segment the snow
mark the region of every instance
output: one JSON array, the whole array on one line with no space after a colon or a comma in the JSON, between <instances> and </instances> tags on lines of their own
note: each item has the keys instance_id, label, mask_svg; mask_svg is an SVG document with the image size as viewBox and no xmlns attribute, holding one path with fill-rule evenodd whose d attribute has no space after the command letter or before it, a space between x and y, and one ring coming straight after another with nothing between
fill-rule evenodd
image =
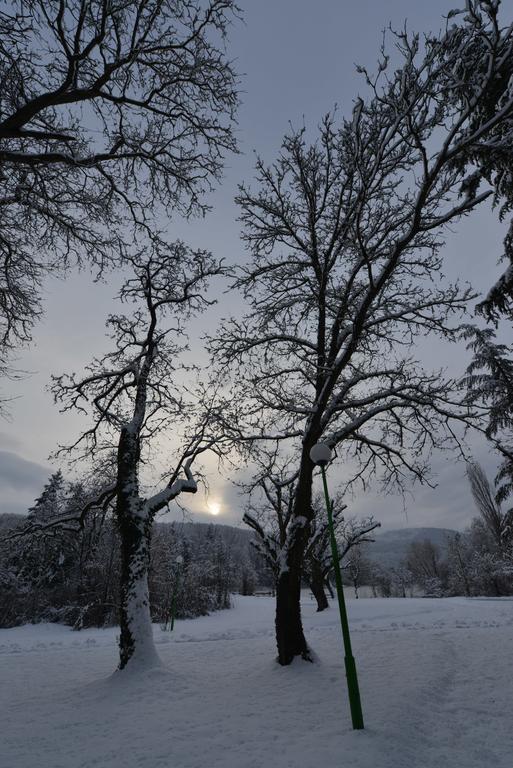
<instances>
[{"instance_id":1,"label":"snow","mask_svg":"<svg viewBox=\"0 0 513 768\"><path fill-rule=\"evenodd\" d=\"M511 641L513 634L513 599L364 599L347 601L366 729L352 732L343 669L343 659L336 604L318 615L313 601L305 594L303 604L305 629L317 659L315 665L300 661L283 669L274 660L274 603L271 597L234 597L235 608L195 620L177 621L173 634L154 626L155 643L166 668L111 673L117 664L116 629L72 631L64 626L44 624L0 631L0 764L6 768L167 768L431 768L510 768L513 743L510 718L513 684Z\"/></svg>"},{"instance_id":2,"label":"snow","mask_svg":"<svg viewBox=\"0 0 513 768\"><path fill-rule=\"evenodd\" d=\"M144 553L140 552L133 559L129 567L130 572L128 592L126 598L126 604L127 622L129 630L134 642L134 649L130 664L135 665L142 670L160 666L160 662L155 648L151 622L148 579L147 572L144 567Z\"/></svg>"}]
</instances>

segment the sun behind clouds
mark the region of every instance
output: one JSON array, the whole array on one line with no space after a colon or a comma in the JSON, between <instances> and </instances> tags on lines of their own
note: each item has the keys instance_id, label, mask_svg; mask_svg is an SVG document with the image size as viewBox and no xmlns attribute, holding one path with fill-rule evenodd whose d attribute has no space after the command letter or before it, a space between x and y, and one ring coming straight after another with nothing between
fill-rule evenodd
<instances>
[{"instance_id":1,"label":"sun behind clouds","mask_svg":"<svg viewBox=\"0 0 513 768\"><path fill-rule=\"evenodd\" d=\"M207 510L211 515L216 516L220 514L221 510L221 506L220 502L213 500L209 500L207 503Z\"/></svg>"}]
</instances>

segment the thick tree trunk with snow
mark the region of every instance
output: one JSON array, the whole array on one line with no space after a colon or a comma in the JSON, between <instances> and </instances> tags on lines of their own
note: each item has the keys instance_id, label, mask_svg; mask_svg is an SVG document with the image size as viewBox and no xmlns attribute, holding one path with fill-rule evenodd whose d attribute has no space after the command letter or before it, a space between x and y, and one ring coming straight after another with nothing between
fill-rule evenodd
<instances>
[{"instance_id":1,"label":"thick tree trunk with snow","mask_svg":"<svg viewBox=\"0 0 513 768\"><path fill-rule=\"evenodd\" d=\"M276 618L275 622L278 653L278 662L282 665L287 665L291 663L295 656L300 656L304 659L310 660L309 650L304 635L302 624L300 604L301 570L299 566L299 558L295 557L295 565L289 564L289 570L281 573L278 579L276 593Z\"/></svg>"},{"instance_id":2,"label":"thick tree trunk with snow","mask_svg":"<svg viewBox=\"0 0 513 768\"><path fill-rule=\"evenodd\" d=\"M150 611L148 579L150 556L151 528L152 522L139 495L137 469L139 454L139 442L137 432L130 427L122 429L118 449L118 488L116 506L116 512L121 540L121 604L120 627L120 660L119 669L124 669L128 663L151 667L159 665L160 661L154 644Z\"/></svg>"},{"instance_id":3,"label":"thick tree trunk with snow","mask_svg":"<svg viewBox=\"0 0 513 768\"><path fill-rule=\"evenodd\" d=\"M279 664L289 665L297 655L311 662L309 650L304 635L302 624L300 603L302 568L304 553L308 538L309 524L312 514L312 481L313 465L309 459L307 450L304 446L302 466L297 486L293 522L290 527L289 537L284 554L284 560L277 581L276 619L275 624Z\"/></svg>"},{"instance_id":4,"label":"thick tree trunk with snow","mask_svg":"<svg viewBox=\"0 0 513 768\"><path fill-rule=\"evenodd\" d=\"M148 583L148 577L150 553L151 525L146 518L127 515L118 515L121 543L121 604L120 627L120 669L125 668L128 663L152 667L160 664L153 639Z\"/></svg>"}]
</instances>

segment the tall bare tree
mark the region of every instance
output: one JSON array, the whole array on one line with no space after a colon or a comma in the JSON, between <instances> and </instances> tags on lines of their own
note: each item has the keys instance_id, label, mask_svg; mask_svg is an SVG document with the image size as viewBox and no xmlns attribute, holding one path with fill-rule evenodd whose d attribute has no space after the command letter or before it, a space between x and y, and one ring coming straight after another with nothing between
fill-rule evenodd
<instances>
[{"instance_id":1,"label":"tall bare tree","mask_svg":"<svg viewBox=\"0 0 513 768\"><path fill-rule=\"evenodd\" d=\"M215 442L212 436L218 413L214 395L199 402L187 397L183 377L192 375L180 360L185 344L184 337L187 320L208 303L205 292L209 278L220 273L222 267L208 252L192 251L179 241L168 247L160 241L156 241L130 258L135 275L125 282L118 297L123 301L137 304L132 315L113 315L107 320L115 348L103 358L95 359L84 376L67 375L54 378L53 389L56 400L62 404L64 411L77 409L91 415L91 424L69 448L60 451L80 450L80 456L97 460L104 454L109 461L115 445L115 481L107 491L115 502L115 513L121 540L121 566L120 669L129 663L154 664L159 661L153 642L148 592L148 574L152 525L156 514L182 493L196 493L197 484L192 472L192 463L204 450L215 449ZM170 462L161 490L144 497L140 489L140 469L151 457L150 449L156 437L167 427L176 442L182 433L184 448Z\"/></svg>"},{"instance_id":2,"label":"tall bare tree","mask_svg":"<svg viewBox=\"0 0 513 768\"><path fill-rule=\"evenodd\" d=\"M317 611L321 611L329 606L324 588L329 582L333 567L328 521L323 501L319 495L314 501L315 515L311 522L311 536L305 550L304 563L304 572L318 605ZM348 571L355 589L355 596L358 597L357 591L361 570L361 544L374 542L373 532L382 525L371 516L360 518L355 516L347 517L342 514L346 506L341 504L340 499L335 498L333 510L333 520L340 561Z\"/></svg>"},{"instance_id":3,"label":"tall bare tree","mask_svg":"<svg viewBox=\"0 0 513 768\"><path fill-rule=\"evenodd\" d=\"M295 476L291 472L294 462L290 460L280 466L269 452L260 448L258 457L259 469L252 482L243 486L250 496L242 519L255 533L254 547L264 558L278 583L282 569L287 561L287 548L293 539L290 527L297 524L293 516L295 495ZM329 525L323 497L319 494L312 499L312 516L310 522L310 534L305 550L302 574L316 599L318 612L326 609L329 605L325 590L326 585L331 590L329 578L333 568ZM343 514L347 507L342 501L342 494L336 494L333 510L333 524L341 562L360 545L374 540L370 534L382 525L371 516L361 519L354 517L346 518Z\"/></svg>"},{"instance_id":4,"label":"tall bare tree","mask_svg":"<svg viewBox=\"0 0 513 768\"><path fill-rule=\"evenodd\" d=\"M127 225L145 225L156 211L189 213L206 210L201 196L221 174L223 155L236 149L231 126L237 101L235 75L224 51L224 39L235 10L232 0L23 0L1 1L0 13L0 367L10 348L30 339L32 326L41 311L39 286L47 273L89 260L98 270L122 257ZM134 239L131 232L126 233L127 243Z\"/></svg>"},{"instance_id":5,"label":"tall bare tree","mask_svg":"<svg viewBox=\"0 0 513 768\"><path fill-rule=\"evenodd\" d=\"M406 566L413 575L417 584L423 585L432 584L441 578L443 565L440 550L433 542L427 539L410 542L406 558Z\"/></svg>"},{"instance_id":6,"label":"tall bare tree","mask_svg":"<svg viewBox=\"0 0 513 768\"><path fill-rule=\"evenodd\" d=\"M429 332L452 341L457 337L450 315L464 309L471 292L440 283L444 227L456 222L494 194L494 185L481 170L479 155L491 139L507 164L513 139L513 95L502 101L480 121L475 120L497 79L513 61L513 28L500 29L497 22L497 4L468 1L474 11L454 20L454 24L438 37L427 37L421 51L420 37L402 32L394 35L400 63L393 72L385 56L375 78L363 70L371 96L356 100L352 118L338 125L329 115L322 123L317 141L309 144L305 130L293 132L285 139L278 160L269 166L259 159L256 170L256 190L242 185L239 195L244 238L252 258L239 277L238 286L245 291L251 310L245 320L228 322L211 345L219 360L237 370L238 384L247 397L240 415L241 432L247 440L271 442L283 455L299 454L289 540L277 590L277 645L280 664L289 664L296 655L310 658L302 627L299 598L304 551L311 531L313 466L308 453L317 441L325 440L343 456L348 479L382 469L385 482L403 482L407 476L426 479L426 450L441 443L452 432L451 419L464 417L464 410L453 395L454 385L438 372L425 372L410 357L417 337Z\"/></svg>"}]
</instances>

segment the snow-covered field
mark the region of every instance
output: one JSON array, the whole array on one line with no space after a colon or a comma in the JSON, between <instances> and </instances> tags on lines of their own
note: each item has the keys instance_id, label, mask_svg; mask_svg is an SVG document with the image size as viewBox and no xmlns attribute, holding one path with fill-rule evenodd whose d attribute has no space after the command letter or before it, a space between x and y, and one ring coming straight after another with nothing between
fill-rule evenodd
<instances>
[{"instance_id":1,"label":"snow-covered field","mask_svg":"<svg viewBox=\"0 0 513 768\"><path fill-rule=\"evenodd\" d=\"M355 657L358 667L366 729L355 733L351 728L343 669L340 631L335 606L318 615L310 599L304 601L304 621L310 643L318 657L317 663L295 662L290 668L281 668L274 660L273 599L264 597L235 597L235 609L199 619L177 622L173 634L154 628L158 650L166 668L133 675L111 674L116 664L116 630L88 630L77 633L58 625L26 626L0 632L0 765L5 768L300 768L511 768L513 749L513 599L362 599L348 603Z\"/></svg>"}]
</instances>

